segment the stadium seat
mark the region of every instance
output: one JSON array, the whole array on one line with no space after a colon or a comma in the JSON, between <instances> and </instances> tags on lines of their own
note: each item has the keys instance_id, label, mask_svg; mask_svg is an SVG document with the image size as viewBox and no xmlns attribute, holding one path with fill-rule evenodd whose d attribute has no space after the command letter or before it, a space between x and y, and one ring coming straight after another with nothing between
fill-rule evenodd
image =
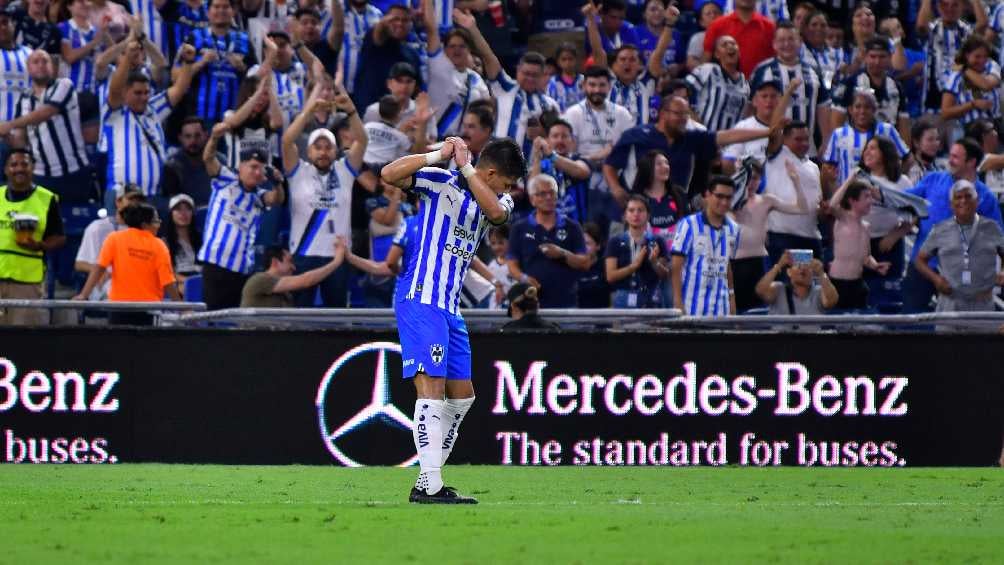
<instances>
[{"instance_id":1,"label":"stadium seat","mask_svg":"<svg viewBox=\"0 0 1004 565\"><path fill-rule=\"evenodd\" d=\"M201 275L186 278L183 289L185 301L190 302L203 302L203 292L202 279Z\"/></svg>"}]
</instances>

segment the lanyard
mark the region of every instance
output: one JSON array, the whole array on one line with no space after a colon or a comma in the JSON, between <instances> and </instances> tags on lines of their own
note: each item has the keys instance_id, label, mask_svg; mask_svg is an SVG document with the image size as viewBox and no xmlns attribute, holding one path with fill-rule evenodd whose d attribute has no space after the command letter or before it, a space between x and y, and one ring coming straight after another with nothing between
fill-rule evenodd
<instances>
[{"instance_id":1,"label":"lanyard","mask_svg":"<svg viewBox=\"0 0 1004 565\"><path fill-rule=\"evenodd\" d=\"M956 219L956 223L960 233L963 255L963 261L966 268L968 268L969 264L970 249L972 243L966 235L961 224L960 225ZM979 215L976 215L972 224L971 235L975 237L977 227L980 219Z\"/></svg>"},{"instance_id":2,"label":"lanyard","mask_svg":"<svg viewBox=\"0 0 1004 565\"><path fill-rule=\"evenodd\" d=\"M582 102L585 106L587 112L587 116L592 124L594 129L594 135L599 136L603 135L599 122L595 114L590 105L589 100Z\"/></svg>"}]
</instances>

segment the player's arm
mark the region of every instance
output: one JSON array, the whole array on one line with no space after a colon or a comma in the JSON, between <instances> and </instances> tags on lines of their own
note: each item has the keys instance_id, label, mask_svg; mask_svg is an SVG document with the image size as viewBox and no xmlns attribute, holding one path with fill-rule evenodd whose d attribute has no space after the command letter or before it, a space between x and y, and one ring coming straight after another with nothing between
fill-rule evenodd
<instances>
[{"instance_id":1,"label":"player's arm","mask_svg":"<svg viewBox=\"0 0 1004 565\"><path fill-rule=\"evenodd\" d=\"M381 171L381 180L407 190L412 188L412 178L420 169L439 163L452 157L454 153L453 138L448 138L439 150L423 154L409 155L398 159L383 167Z\"/></svg>"},{"instance_id":2,"label":"player's arm","mask_svg":"<svg viewBox=\"0 0 1004 565\"><path fill-rule=\"evenodd\" d=\"M503 206L495 192L476 174L474 166L470 164L471 157L469 149L461 138L451 137L446 140L452 142L454 149L454 159L460 171L465 177L478 205L492 225L499 225L508 221L512 210Z\"/></svg>"}]
</instances>

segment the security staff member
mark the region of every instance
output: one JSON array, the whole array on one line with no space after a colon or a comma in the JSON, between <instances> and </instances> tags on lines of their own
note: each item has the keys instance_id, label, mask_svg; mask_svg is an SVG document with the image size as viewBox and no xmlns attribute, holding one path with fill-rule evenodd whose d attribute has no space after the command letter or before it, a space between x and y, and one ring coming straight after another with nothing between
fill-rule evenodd
<instances>
[{"instance_id":1,"label":"security staff member","mask_svg":"<svg viewBox=\"0 0 1004 565\"><path fill-rule=\"evenodd\" d=\"M5 172L9 185L0 186L0 299L40 299L44 296L42 284L45 276L45 265L44 254L62 247L66 242L57 197L50 191L33 183L34 159L26 149L12 149L8 155L5 164ZM46 322L45 311L39 310L15 309L3 309L0 315L0 325L40 325Z\"/></svg>"}]
</instances>

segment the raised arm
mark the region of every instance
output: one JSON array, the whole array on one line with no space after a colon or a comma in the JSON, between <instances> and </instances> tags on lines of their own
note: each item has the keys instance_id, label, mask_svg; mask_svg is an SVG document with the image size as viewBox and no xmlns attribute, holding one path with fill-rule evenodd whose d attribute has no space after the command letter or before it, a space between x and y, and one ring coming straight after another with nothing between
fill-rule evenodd
<instances>
[{"instance_id":1,"label":"raised arm","mask_svg":"<svg viewBox=\"0 0 1004 565\"><path fill-rule=\"evenodd\" d=\"M329 109L333 106L332 102L321 99L317 96L317 88L308 100L303 109L296 117L283 134L281 140L281 149L283 172L288 175L295 170L300 160L299 150L296 142L302 134L312 114L319 110Z\"/></svg>"},{"instance_id":2,"label":"raised arm","mask_svg":"<svg viewBox=\"0 0 1004 565\"><path fill-rule=\"evenodd\" d=\"M804 214L809 213L809 207L803 190L800 181L798 171L794 164L789 160L785 160L785 166L786 172L795 189L796 197L796 202L793 204L789 202L782 202L772 195L765 195L771 198L771 208L783 213L794 214Z\"/></svg>"},{"instance_id":3,"label":"raised arm","mask_svg":"<svg viewBox=\"0 0 1004 565\"><path fill-rule=\"evenodd\" d=\"M167 97L172 107L176 107L181 102L191 85L194 74L194 63L195 51L194 47L188 44L184 44L179 51L179 57L182 62L181 69L173 81L173 83L167 92Z\"/></svg>"},{"instance_id":4,"label":"raised arm","mask_svg":"<svg viewBox=\"0 0 1004 565\"><path fill-rule=\"evenodd\" d=\"M73 48L68 40L64 39L61 42L61 56L64 61L69 64L75 63L91 54L94 50L108 39L105 22L103 21L96 27L96 32L93 38L79 48ZM109 62L115 59L110 59Z\"/></svg>"},{"instance_id":5,"label":"raised arm","mask_svg":"<svg viewBox=\"0 0 1004 565\"><path fill-rule=\"evenodd\" d=\"M777 299L778 289L773 284L777 278L793 261L790 252L786 250L775 265L762 276L760 280L756 283L754 291L759 298L769 305L774 303Z\"/></svg>"},{"instance_id":6,"label":"raised arm","mask_svg":"<svg viewBox=\"0 0 1004 565\"><path fill-rule=\"evenodd\" d=\"M454 149L453 138L447 138L439 150L424 154L409 155L398 159L383 167L380 174L383 181L401 188L408 189L412 188L410 184L412 176L421 169L449 159L454 155Z\"/></svg>"},{"instance_id":7,"label":"raised arm","mask_svg":"<svg viewBox=\"0 0 1004 565\"><path fill-rule=\"evenodd\" d=\"M229 125L225 122L221 122L214 125L203 151L203 160L206 167L207 173L211 178L219 175L222 166L217 157L217 146L219 141L230 129Z\"/></svg>"},{"instance_id":8,"label":"raised arm","mask_svg":"<svg viewBox=\"0 0 1004 565\"><path fill-rule=\"evenodd\" d=\"M345 24L344 8L341 0L331 0L331 4L330 13L332 18L332 22L326 39L331 49L338 52L341 49L344 36Z\"/></svg>"},{"instance_id":9,"label":"raised arm","mask_svg":"<svg viewBox=\"0 0 1004 565\"><path fill-rule=\"evenodd\" d=\"M496 79L502 70L501 63L480 31L478 27L475 18L469 13L454 9L453 14L453 20L460 26L468 31L475 45L475 49L482 58L484 64L485 78L491 81Z\"/></svg>"},{"instance_id":10,"label":"raised arm","mask_svg":"<svg viewBox=\"0 0 1004 565\"><path fill-rule=\"evenodd\" d=\"M582 8L587 34L587 38L592 54L595 66L608 67L608 56L603 48L602 41L596 21L597 9L592 1L588 1Z\"/></svg>"},{"instance_id":11,"label":"raised arm","mask_svg":"<svg viewBox=\"0 0 1004 565\"><path fill-rule=\"evenodd\" d=\"M124 93L129 72L129 50L139 47L134 45L134 47L124 50L120 55L115 71L110 78L108 87L107 104L110 109L118 109L123 105L124 99Z\"/></svg>"},{"instance_id":12,"label":"raised arm","mask_svg":"<svg viewBox=\"0 0 1004 565\"><path fill-rule=\"evenodd\" d=\"M651 55L648 62L648 71L654 77L660 77L665 69L662 62L666 51L672 39L672 35L673 29L680 15L679 9L674 5L670 4L665 10L665 24L661 32L658 42Z\"/></svg>"},{"instance_id":13,"label":"raised arm","mask_svg":"<svg viewBox=\"0 0 1004 565\"><path fill-rule=\"evenodd\" d=\"M95 60L95 75L98 80L102 80L106 77L107 70L109 65L118 60L122 53L128 45L130 39L126 38L119 42L114 44L100 53Z\"/></svg>"},{"instance_id":14,"label":"raised arm","mask_svg":"<svg viewBox=\"0 0 1004 565\"><path fill-rule=\"evenodd\" d=\"M436 0L422 0L424 24L427 36L427 53L434 53L438 51L442 45L436 16L434 6Z\"/></svg>"},{"instance_id":15,"label":"raised arm","mask_svg":"<svg viewBox=\"0 0 1004 565\"><path fill-rule=\"evenodd\" d=\"M365 154L368 143L368 136L365 130L364 125L356 108L349 95L342 88L338 87L338 91L333 102L335 107L344 113L348 116L350 131L354 141L347 151L346 158L350 166L356 171L360 171L363 165L363 158Z\"/></svg>"},{"instance_id":16,"label":"raised arm","mask_svg":"<svg viewBox=\"0 0 1004 565\"><path fill-rule=\"evenodd\" d=\"M263 99L269 96L268 89L270 88L271 74L269 74L260 80L255 92L236 110L223 120L232 129L237 128L244 124L250 117L255 106Z\"/></svg>"},{"instance_id":17,"label":"raised arm","mask_svg":"<svg viewBox=\"0 0 1004 565\"><path fill-rule=\"evenodd\" d=\"M833 194L829 201L829 207L834 216L839 217L843 216L846 212L841 206L840 204L848 188L855 180L855 175L851 174Z\"/></svg>"},{"instance_id":18,"label":"raised arm","mask_svg":"<svg viewBox=\"0 0 1004 565\"><path fill-rule=\"evenodd\" d=\"M771 124L784 123L787 110L790 105L794 91L801 86L802 80L796 77L789 82L783 93L781 98L775 108L771 118ZM767 149L767 155L773 155L779 150L783 142L783 136L780 128L770 134Z\"/></svg>"},{"instance_id":19,"label":"raised arm","mask_svg":"<svg viewBox=\"0 0 1004 565\"><path fill-rule=\"evenodd\" d=\"M972 9L975 21L974 24L973 33L978 36L983 36L989 27L989 20L987 12L983 2L979 0L970 0L962 3L964 4L968 3Z\"/></svg>"},{"instance_id":20,"label":"raised arm","mask_svg":"<svg viewBox=\"0 0 1004 565\"><path fill-rule=\"evenodd\" d=\"M921 4L917 16L915 27L918 36L923 37L927 37L929 33L929 27L934 18L934 14L932 6L932 0L921 0Z\"/></svg>"}]
</instances>

